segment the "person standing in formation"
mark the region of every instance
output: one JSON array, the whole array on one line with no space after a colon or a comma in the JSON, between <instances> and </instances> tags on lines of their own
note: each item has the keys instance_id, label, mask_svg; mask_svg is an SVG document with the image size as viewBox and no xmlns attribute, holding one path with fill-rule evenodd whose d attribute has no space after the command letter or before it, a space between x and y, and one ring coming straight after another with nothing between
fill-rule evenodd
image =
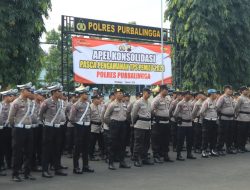
<instances>
[{"instance_id":1,"label":"person standing in formation","mask_svg":"<svg viewBox=\"0 0 250 190\"><path fill-rule=\"evenodd\" d=\"M101 152L101 155L105 154L104 153L103 133L103 131L101 119L101 100L99 95L95 95L93 96L92 97L92 102L90 106L91 112L91 130L90 141L90 145L89 156L91 161L98 161L99 159L95 157L94 152L95 154L95 146L97 141Z\"/></svg>"},{"instance_id":2,"label":"person standing in formation","mask_svg":"<svg viewBox=\"0 0 250 190\"><path fill-rule=\"evenodd\" d=\"M200 115L200 110L203 103L206 99L206 97L204 93L202 92L198 92L196 95L196 102L194 104L192 112L192 118L194 126L194 145L195 153L201 153L202 135L202 122L203 118Z\"/></svg>"},{"instance_id":3,"label":"person standing in formation","mask_svg":"<svg viewBox=\"0 0 250 190\"><path fill-rule=\"evenodd\" d=\"M232 96L233 92L232 87L233 86L227 85L225 86L224 87L224 93L218 100L216 104L220 124L219 127L218 146L218 150L220 155L224 155L223 149L224 145L225 143L226 145L226 153L231 154L236 154L236 152L233 148L232 146L233 142L233 129L234 111L234 104Z\"/></svg>"},{"instance_id":4,"label":"person standing in formation","mask_svg":"<svg viewBox=\"0 0 250 190\"><path fill-rule=\"evenodd\" d=\"M126 104L122 101L123 99L123 90L121 89L115 89L115 95L116 99L108 105L107 109L104 115L104 122L109 124L110 136L110 148L109 163L109 167L107 167L111 170L115 170L114 162L116 154L118 154L120 164L119 168L130 168L130 167L125 161L125 153L126 141L127 127L126 123L127 115L127 108Z\"/></svg>"},{"instance_id":5,"label":"person standing in formation","mask_svg":"<svg viewBox=\"0 0 250 190\"><path fill-rule=\"evenodd\" d=\"M91 173L95 171L94 170L90 168L88 163L89 147L90 137L91 113L90 104L88 98L89 94L87 90L83 87L77 89L77 93L80 94L79 100L75 103L72 105L70 113L69 120L74 126L74 140L73 161L73 173L76 174L82 174L83 172L87 172ZM80 169L79 162L80 154L82 154L82 169Z\"/></svg>"},{"instance_id":6,"label":"person standing in formation","mask_svg":"<svg viewBox=\"0 0 250 190\"><path fill-rule=\"evenodd\" d=\"M148 100L150 98L151 94L151 93L150 89L146 88L143 89L143 94L142 98L141 98L134 103L133 108L131 114L132 123L134 127L134 150L133 154L134 160L134 164L137 168L142 166L142 164L147 165L152 165L153 163L148 159L148 155L147 155L150 145L150 138L151 118L151 108L150 104Z\"/></svg>"},{"instance_id":7,"label":"person standing in formation","mask_svg":"<svg viewBox=\"0 0 250 190\"><path fill-rule=\"evenodd\" d=\"M20 96L11 104L9 113L8 118L8 122L12 127L13 125L12 134L13 166L13 170L12 177L13 181L17 182L21 182L22 180L20 177L20 171L22 167L22 164L24 164L24 179L35 180L35 179L31 174L31 164L33 149L33 138L32 123L30 115L31 111L31 91L32 83L28 83L23 85L17 85L17 87L20 91Z\"/></svg>"},{"instance_id":8,"label":"person standing in formation","mask_svg":"<svg viewBox=\"0 0 250 190\"><path fill-rule=\"evenodd\" d=\"M155 123L152 128L152 134L151 138L152 142L152 148L154 160L155 163L162 163L161 157L163 157L165 162L173 162L169 157L168 153L169 151L169 144L171 136L170 116L169 114L170 102L166 97L168 93L168 89L166 85L161 85L160 88L160 92L153 100L151 105L152 113L153 118L154 116Z\"/></svg>"},{"instance_id":9,"label":"person standing in formation","mask_svg":"<svg viewBox=\"0 0 250 190\"><path fill-rule=\"evenodd\" d=\"M192 106L190 100L192 96L191 95L190 91L184 91L183 94L183 100L178 103L175 110L173 115L176 119L178 125L177 138L177 156L176 160L181 161L182 161L186 160L182 157L181 153L183 146L185 137L186 137L187 155L187 159L196 159L196 157L194 157L192 153L193 139L193 135L192 116Z\"/></svg>"},{"instance_id":10,"label":"person standing in formation","mask_svg":"<svg viewBox=\"0 0 250 190\"><path fill-rule=\"evenodd\" d=\"M53 177L49 172L49 164L53 165L55 171L55 175L61 176L65 176L68 174L64 172L63 172L60 166L61 150L61 131L60 127L61 119L61 114L62 104L60 98L61 98L62 88L60 84L48 87L48 89L51 93L51 97L43 101L41 105L39 116L40 120L44 123L43 131L42 154L42 177L48 178L52 178Z\"/></svg>"},{"instance_id":11,"label":"person standing in formation","mask_svg":"<svg viewBox=\"0 0 250 190\"><path fill-rule=\"evenodd\" d=\"M218 156L218 154L216 150L217 139L217 135L218 127L217 122L218 118L216 108L217 95L217 91L214 89L210 89L206 92L208 93L208 98L204 101L200 110L200 115L203 119L202 128L202 156L203 158L207 158L211 155L212 156Z\"/></svg>"},{"instance_id":12,"label":"person standing in formation","mask_svg":"<svg viewBox=\"0 0 250 190\"><path fill-rule=\"evenodd\" d=\"M238 99L238 100L235 107L235 112L238 128L237 144L238 152L241 153L248 152L248 150L246 148L246 144L248 136L250 124L250 98L248 97L249 91L249 90L246 86L242 86L240 89L241 95Z\"/></svg>"},{"instance_id":13,"label":"person standing in formation","mask_svg":"<svg viewBox=\"0 0 250 190\"><path fill-rule=\"evenodd\" d=\"M2 103L0 103L0 176L5 176L7 175L5 171L4 172L5 166L4 161L6 161L7 165L8 168L11 169L11 158L12 154L11 141L11 128L7 121L11 103L14 99L14 97L13 96L17 93L13 90L10 90L2 92L0 94L2 97Z\"/></svg>"}]
</instances>

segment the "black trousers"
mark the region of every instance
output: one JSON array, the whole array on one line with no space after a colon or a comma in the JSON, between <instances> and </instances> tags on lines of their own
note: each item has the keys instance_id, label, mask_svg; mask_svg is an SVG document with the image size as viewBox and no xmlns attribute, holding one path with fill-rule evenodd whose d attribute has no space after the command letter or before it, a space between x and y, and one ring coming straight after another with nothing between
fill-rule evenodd
<instances>
[{"instance_id":1,"label":"black trousers","mask_svg":"<svg viewBox=\"0 0 250 190\"><path fill-rule=\"evenodd\" d=\"M165 156L169 151L169 144L171 136L171 127L169 123L164 124L160 123L155 123L153 127L152 128L152 133L151 137L152 145L153 156L156 157Z\"/></svg>"},{"instance_id":2,"label":"black trousers","mask_svg":"<svg viewBox=\"0 0 250 190\"><path fill-rule=\"evenodd\" d=\"M135 160L139 160L140 159L144 160L147 159L147 154L149 147L148 145L150 144L150 130L146 129L144 129L134 128L134 149L133 155Z\"/></svg>"},{"instance_id":3,"label":"black trousers","mask_svg":"<svg viewBox=\"0 0 250 190\"><path fill-rule=\"evenodd\" d=\"M229 149L232 147L233 139L233 120L220 120L219 132L218 139L218 150L222 150L224 146L224 144L226 144L226 148Z\"/></svg>"},{"instance_id":4,"label":"black trousers","mask_svg":"<svg viewBox=\"0 0 250 190\"><path fill-rule=\"evenodd\" d=\"M194 131L193 127L184 127L178 126L177 137L177 155L180 155L182 150L182 146L183 148L185 138L186 138L186 142L187 154L191 154L192 150L193 142L193 137Z\"/></svg>"},{"instance_id":5,"label":"black trousers","mask_svg":"<svg viewBox=\"0 0 250 190\"><path fill-rule=\"evenodd\" d=\"M127 126L125 121L119 121L111 120L109 127L110 129L110 151L109 162L112 163L114 162L116 154L117 154L118 157L120 162L124 160L125 156L126 139L127 131Z\"/></svg>"},{"instance_id":6,"label":"black trousers","mask_svg":"<svg viewBox=\"0 0 250 190\"><path fill-rule=\"evenodd\" d=\"M66 138L66 147L68 154L72 154L73 150L74 142L74 127L67 127Z\"/></svg>"},{"instance_id":7,"label":"black trousers","mask_svg":"<svg viewBox=\"0 0 250 190\"><path fill-rule=\"evenodd\" d=\"M42 160L41 155L42 157L42 132L43 128L42 125L38 125L37 127L33 128L33 138L34 136L33 145L33 154L32 163L32 167L41 166Z\"/></svg>"},{"instance_id":8,"label":"black trousers","mask_svg":"<svg viewBox=\"0 0 250 190\"><path fill-rule=\"evenodd\" d=\"M95 133L91 132L90 135L90 140L89 153L90 157L93 157L94 156L95 148L96 143L98 142L98 145L102 155L104 155L104 142L103 133Z\"/></svg>"},{"instance_id":9,"label":"black trousers","mask_svg":"<svg viewBox=\"0 0 250 190\"><path fill-rule=\"evenodd\" d=\"M134 127L130 127L130 147L131 157L133 157L134 147Z\"/></svg>"},{"instance_id":10,"label":"black trousers","mask_svg":"<svg viewBox=\"0 0 250 190\"><path fill-rule=\"evenodd\" d=\"M176 122L172 121L170 121L171 127L171 138L173 146L173 148L176 148L177 144L177 129L178 127Z\"/></svg>"},{"instance_id":11,"label":"black trousers","mask_svg":"<svg viewBox=\"0 0 250 190\"><path fill-rule=\"evenodd\" d=\"M61 149L62 138L61 135L61 130L62 129L53 127L47 126L45 125L43 128L42 147L42 165L43 171L48 171L48 167L50 163L51 164L54 166L55 170L60 170Z\"/></svg>"},{"instance_id":12,"label":"black trousers","mask_svg":"<svg viewBox=\"0 0 250 190\"><path fill-rule=\"evenodd\" d=\"M236 120L233 120L232 129L232 146L235 148L239 148L237 147L238 137L238 124Z\"/></svg>"},{"instance_id":13,"label":"black trousers","mask_svg":"<svg viewBox=\"0 0 250 190\"><path fill-rule=\"evenodd\" d=\"M248 134L250 126L250 122L247 122L237 121L238 128L237 139L237 148L240 149L244 149L247 142Z\"/></svg>"},{"instance_id":14,"label":"black trousers","mask_svg":"<svg viewBox=\"0 0 250 190\"><path fill-rule=\"evenodd\" d=\"M66 151L66 147L67 143L66 144L67 140L66 142L67 138L66 140L67 127L66 123L60 126L61 132L61 153L62 155L65 149Z\"/></svg>"},{"instance_id":15,"label":"black trousers","mask_svg":"<svg viewBox=\"0 0 250 190\"><path fill-rule=\"evenodd\" d=\"M131 132L130 122L128 121L126 121L126 127L127 125L126 134L126 144L125 149L126 151L126 146L130 146L130 142Z\"/></svg>"},{"instance_id":16,"label":"black trousers","mask_svg":"<svg viewBox=\"0 0 250 190\"><path fill-rule=\"evenodd\" d=\"M0 170L2 166L3 167L5 162L3 161L6 161L7 167L10 168L11 168L12 164L12 128L8 127L4 127L1 131L0 129Z\"/></svg>"},{"instance_id":17,"label":"black trousers","mask_svg":"<svg viewBox=\"0 0 250 190\"><path fill-rule=\"evenodd\" d=\"M200 150L202 146L202 124L197 122L194 122L194 148L198 150Z\"/></svg>"},{"instance_id":18,"label":"black trousers","mask_svg":"<svg viewBox=\"0 0 250 190\"><path fill-rule=\"evenodd\" d=\"M202 130L202 150L207 150L209 148L211 150L215 149L216 148L217 140L217 136L218 126L216 122L217 121L208 120L204 119L203 121Z\"/></svg>"},{"instance_id":19,"label":"black trousers","mask_svg":"<svg viewBox=\"0 0 250 190\"><path fill-rule=\"evenodd\" d=\"M12 157L13 161L13 174L11 175L15 176L19 175L19 171L21 170L22 166L23 163L24 167L24 174L27 175L30 173L31 167L31 163L33 152L33 133L32 129L27 129L14 127L12 130L12 147L13 153Z\"/></svg>"},{"instance_id":20,"label":"black trousers","mask_svg":"<svg viewBox=\"0 0 250 190\"><path fill-rule=\"evenodd\" d=\"M83 167L87 167L88 165L88 154L89 150L90 132L90 126L86 126L75 124L74 125L74 142L73 159L73 167L75 168L79 168L79 162L80 154L82 154L82 157Z\"/></svg>"},{"instance_id":21,"label":"black trousers","mask_svg":"<svg viewBox=\"0 0 250 190\"><path fill-rule=\"evenodd\" d=\"M4 165L4 130L2 129L0 129L0 172L1 170Z\"/></svg>"},{"instance_id":22,"label":"black trousers","mask_svg":"<svg viewBox=\"0 0 250 190\"><path fill-rule=\"evenodd\" d=\"M108 158L109 158L110 152L110 131L105 129L104 130L103 134L104 144L104 148L105 154L107 157Z\"/></svg>"}]
</instances>

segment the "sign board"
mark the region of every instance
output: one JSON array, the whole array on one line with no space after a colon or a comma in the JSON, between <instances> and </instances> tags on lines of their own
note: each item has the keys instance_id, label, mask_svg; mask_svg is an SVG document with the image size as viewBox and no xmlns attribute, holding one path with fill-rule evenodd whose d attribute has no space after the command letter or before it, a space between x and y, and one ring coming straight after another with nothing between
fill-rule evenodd
<instances>
[{"instance_id":1,"label":"sign board","mask_svg":"<svg viewBox=\"0 0 250 190\"><path fill-rule=\"evenodd\" d=\"M137 25L120 23L104 21L89 19L84 18L80 18L74 17L75 32L78 32L82 34L91 34L106 36L110 36L122 38L138 39L142 40L142 39L161 42L161 30L160 28L152 27ZM169 31L168 31L164 29L164 41L168 41L167 36L169 35Z\"/></svg>"},{"instance_id":2,"label":"sign board","mask_svg":"<svg viewBox=\"0 0 250 190\"><path fill-rule=\"evenodd\" d=\"M119 84L142 85L151 85L160 83L162 80L162 72L164 77L164 84L172 84L171 71L171 60L170 56L171 50L171 46L164 46L163 61L163 65L162 62L161 45L140 43L116 41L103 40L79 37L72 37L73 53L73 62L74 78L75 82L87 84Z\"/></svg>"}]
</instances>

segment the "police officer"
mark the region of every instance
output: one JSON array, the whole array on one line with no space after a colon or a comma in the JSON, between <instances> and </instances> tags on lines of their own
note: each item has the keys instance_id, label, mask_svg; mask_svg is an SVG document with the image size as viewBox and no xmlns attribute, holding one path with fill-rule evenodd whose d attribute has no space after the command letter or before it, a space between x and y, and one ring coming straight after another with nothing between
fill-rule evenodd
<instances>
[{"instance_id":1,"label":"police officer","mask_svg":"<svg viewBox=\"0 0 250 190\"><path fill-rule=\"evenodd\" d=\"M21 93L19 97L11 104L9 113L8 117L8 121L13 128L12 130L12 134L13 166L13 170L12 177L13 181L17 182L21 182L22 180L19 175L19 171L20 171L22 167L22 163L24 163L24 179L35 180L35 179L30 173L31 169L31 165L33 145L33 138L32 123L30 115L31 109L31 100L28 99L32 96L30 90L32 86L31 82L23 85L17 85Z\"/></svg>"},{"instance_id":2,"label":"police officer","mask_svg":"<svg viewBox=\"0 0 250 190\"><path fill-rule=\"evenodd\" d=\"M84 87L80 88L80 86L77 90L77 93L81 95L78 101L72 105L70 113L69 120L74 126L74 140L73 161L73 173L77 174L81 174L84 172L94 172L94 170L90 168L88 163L89 147L90 137L91 113L90 104L88 98L89 93L88 92ZM79 164L80 153L81 155L82 153L82 169L80 169Z\"/></svg>"},{"instance_id":3,"label":"police officer","mask_svg":"<svg viewBox=\"0 0 250 190\"><path fill-rule=\"evenodd\" d=\"M178 91L174 93L176 93L176 98L171 101L169 111L170 119L172 136L173 150L175 152L176 152L177 140L177 121L176 123L174 116L173 118L173 114L177 104L183 99L182 94L182 92Z\"/></svg>"},{"instance_id":4,"label":"police officer","mask_svg":"<svg viewBox=\"0 0 250 190\"><path fill-rule=\"evenodd\" d=\"M193 135L192 116L192 105L190 101L191 97L192 97L190 91L184 91L183 94L183 100L178 103L175 110L173 115L176 119L178 125L177 138L177 156L176 160L180 161L184 161L185 160L182 156L181 153L184 142L185 137L186 137L187 155L187 159L196 159L196 157L194 157L192 153L193 139Z\"/></svg>"},{"instance_id":5,"label":"police officer","mask_svg":"<svg viewBox=\"0 0 250 190\"><path fill-rule=\"evenodd\" d=\"M131 160L134 160L133 154L134 150L133 152L134 146L134 129L131 119L131 113L135 102L141 98L142 96L142 92L137 92L136 95L136 100L132 102L129 103L127 109L127 119L130 124L130 148L131 156Z\"/></svg>"},{"instance_id":6,"label":"police officer","mask_svg":"<svg viewBox=\"0 0 250 190\"><path fill-rule=\"evenodd\" d=\"M44 125L43 129L42 156L42 177L49 178L53 177L49 172L49 164L53 164L55 171L55 175L62 176L66 176L67 174L63 172L61 168L60 168L61 146L61 140L60 125L61 119L60 115L62 107L62 104L60 100L61 95L62 91L62 86L59 84L48 87L48 89L51 93L51 97L43 101L41 105L41 107L39 115L40 120L42 121Z\"/></svg>"},{"instance_id":7,"label":"police officer","mask_svg":"<svg viewBox=\"0 0 250 190\"><path fill-rule=\"evenodd\" d=\"M152 128L152 134L151 138L152 142L152 148L154 160L154 162L158 163L162 163L161 157L164 157L164 161L169 162L173 162L169 157L168 153L169 151L169 145L171 134L171 128L169 120L170 120L169 110L170 106L170 102L166 97L168 93L168 89L166 85L161 85L160 88L160 92L153 100L151 105L152 113L154 117L155 123Z\"/></svg>"},{"instance_id":8,"label":"police officer","mask_svg":"<svg viewBox=\"0 0 250 190\"><path fill-rule=\"evenodd\" d=\"M104 115L104 122L109 124L110 136L110 145L109 168L110 170L114 170L116 169L114 165L115 155L117 153L119 157L120 164L120 168L130 168L130 167L125 161L125 153L126 141L127 127L126 123L127 115L127 108L126 104L122 101L123 97L123 90L121 89L115 89L115 95L116 99L108 105L107 109Z\"/></svg>"},{"instance_id":9,"label":"police officer","mask_svg":"<svg viewBox=\"0 0 250 190\"><path fill-rule=\"evenodd\" d=\"M11 129L9 125L7 123L8 116L11 102L14 100L12 96L13 94L13 90L7 90L9 91L0 92L0 94L2 97L2 101L0 104L0 176L4 176L8 175L4 171L5 167L5 163L4 161L6 160L8 168L11 168Z\"/></svg>"},{"instance_id":10,"label":"police officer","mask_svg":"<svg viewBox=\"0 0 250 190\"><path fill-rule=\"evenodd\" d=\"M40 120L39 121L39 116L40 106L44 99L43 95L47 93L42 89L39 89L34 91L34 99L32 102L31 114L33 131L34 141L33 151L32 168L35 171L42 171L42 148L42 128L43 126Z\"/></svg>"},{"instance_id":11,"label":"police officer","mask_svg":"<svg viewBox=\"0 0 250 190\"><path fill-rule=\"evenodd\" d=\"M99 148L102 156L104 153L103 133L103 130L101 126L102 125L101 116L101 100L99 95L96 95L92 96L92 102L90 106L91 112L91 124L90 143L90 147L89 152L90 160L93 161L98 161L99 159L94 156L96 142L98 142Z\"/></svg>"},{"instance_id":12,"label":"police officer","mask_svg":"<svg viewBox=\"0 0 250 190\"><path fill-rule=\"evenodd\" d=\"M131 133L130 120L131 110L129 110L127 109L127 117L126 124L127 128L126 133L126 146L124 147L126 152L126 156L130 156L128 154L128 151L126 151L126 147L129 146L130 146L130 139ZM126 92L125 94L124 92L123 101L127 107L128 109L128 107L130 104L130 102L131 94ZM132 153L131 154L132 156Z\"/></svg>"},{"instance_id":13,"label":"police officer","mask_svg":"<svg viewBox=\"0 0 250 190\"><path fill-rule=\"evenodd\" d=\"M202 117L200 117L199 113L202 105L206 98L204 92L198 92L196 96L196 100L194 104L192 113L192 117L194 124L194 143L195 153L201 153L202 135Z\"/></svg>"},{"instance_id":14,"label":"police officer","mask_svg":"<svg viewBox=\"0 0 250 190\"><path fill-rule=\"evenodd\" d=\"M104 142L106 158L106 161L108 161L110 153L110 135L109 126L106 122L105 124L104 117L105 113L108 106L111 102L115 100L115 97L114 92L111 92L109 96L109 101L105 103L103 107L102 106L101 117L103 125L104 133L103 131Z\"/></svg>"},{"instance_id":15,"label":"police officer","mask_svg":"<svg viewBox=\"0 0 250 190\"><path fill-rule=\"evenodd\" d=\"M232 90L232 86L228 85L227 85L225 86L224 87L224 93L218 100L216 105L218 114L220 118L220 124L218 142L218 153L222 155L224 154L223 149L224 143L226 143L226 152L229 154L236 154L236 152L233 148L232 146L233 140L233 130L234 110L235 112L234 105L232 95L233 91Z\"/></svg>"},{"instance_id":16,"label":"police officer","mask_svg":"<svg viewBox=\"0 0 250 190\"><path fill-rule=\"evenodd\" d=\"M150 98L151 94L151 93L150 89L144 87L143 92L143 97L136 101L134 104L131 114L132 123L134 127L134 150L133 154L134 160L134 164L137 168L142 166L142 164L148 165L152 165L153 163L148 159L147 155L149 147L150 142L150 138L151 118L151 108L150 104L148 100Z\"/></svg>"},{"instance_id":17,"label":"police officer","mask_svg":"<svg viewBox=\"0 0 250 190\"><path fill-rule=\"evenodd\" d=\"M73 104L77 101L76 95L75 93L71 93L70 94L69 93L70 99L67 105L65 112L67 123L66 140L66 148L68 156L68 158L73 158L73 153L72 155L73 151L74 137L74 125L70 122L69 121L70 111Z\"/></svg>"},{"instance_id":18,"label":"police officer","mask_svg":"<svg viewBox=\"0 0 250 190\"><path fill-rule=\"evenodd\" d=\"M206 92L208 93L208 97L203 103L200 111L200 115L203 119L202 128L202 156L203 158L207 158L211 155L212 156L218 156L218 153L216 152L217 136L218 127L217 122L218 119L216 107L217 95L216 96L217 91L214 89L210 89Z\"/></svg>"},{"instance_id":19,"label":"police officer","mask_svg":"<svg viewBox=\"0 0 250 190\"><path fill-rule=\"evenodd\" d=\"M238 99L237 103L236 104L235 111L238 128L238 133L237 144L238 152L243 153L248 151L245 146L246 146L247 139L247 135L249 131L250 123L250 99L248 96L249 90L246 86L242 86L240 89L241 95Z\"/></svg>"}]
</instances>

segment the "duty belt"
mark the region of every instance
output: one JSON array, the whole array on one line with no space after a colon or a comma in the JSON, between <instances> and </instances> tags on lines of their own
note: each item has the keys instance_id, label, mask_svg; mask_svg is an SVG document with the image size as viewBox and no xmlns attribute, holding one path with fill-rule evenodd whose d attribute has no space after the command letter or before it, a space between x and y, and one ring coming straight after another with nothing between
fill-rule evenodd
<instances>
[{"instance_id":1,"label":"duty belt","mask_svg":"<svg viewBox=\"0 0 250 190\"><path fill-rule=\"evenodd\" d=\"M138 120L145 121L151 121L151 118L145 118L139 117Z\"/></svg>"},{"instance_id":2,"label":"duty belt","mask_svg":"<svg viewBox=\"0 0 250 190\"><path fill-rule=\"evenodd\" d=\"M225 114L221 113L220 112L221 116L230 117L234 117L234 114Z\"/></svg>"},{"instance_id":3,"label":"duty belt","mask_svg":"<svg viewBox=\"0 0 250 190\"><path fill-rule=\"evenodd\" d=\"M250 114L250 112L239 111L241 112L238 113L246 114Z\"/></svg>"},{"instance_id":4,"label":"duty belt","mask_svg":"<svg viewBox=\"0 0 250 190\"><path fill-rule=\"evenodd\" d=\"M91 124L97 125L101 125L103 123L101 122L91 121Z\"/></svg>"},{"instance_id":5,"label":"duty belt","mask_svg":"<svg viewBox=\"0 0 250 190\"><path fill-rule=\"evenodd\" d=\"M218 119L216 118L204 118L205 120L212 121L216 121Z\"/></svg>"},{"instance_id":6,"label":"duty belt","mask_svg":"<svg viewBox=\"0 0 250 190\"><path fill-rule=\"evenodd\" d=\"M155 119L159 121L169 121L170 118L168 117L155 116Z\"/></svg>"},{"instance_id":7,"label":"duty belt","mask_svg":"<svg viewBox=\"0 0 250 190\"><path fill-rule=\"evenodd\" d=\"M44 125L50 127L60 128L60 124L51 124L51 122L44 122Z\"/></svg>"},{"instance_id":8,"label":"duty belt","mask_svg":"<svg viewBox=\"0 0 250 190\"><path fill-rule=\"evenodd\" d=\"M18 128L31 129L32 128L32 124L28 125L23 124L19 124L14 126L16 127L14 128Z\"/></svg>"},{"instance_id":9,"label":"duty belt","mask_svg":"<svg viewBox=\"0 0 250 190\"><path fill-rule=\"evenodd\" d=\"M188 120L182 119L182 122L191 122L193 120Z\"/></svg>"}]
</instances>

